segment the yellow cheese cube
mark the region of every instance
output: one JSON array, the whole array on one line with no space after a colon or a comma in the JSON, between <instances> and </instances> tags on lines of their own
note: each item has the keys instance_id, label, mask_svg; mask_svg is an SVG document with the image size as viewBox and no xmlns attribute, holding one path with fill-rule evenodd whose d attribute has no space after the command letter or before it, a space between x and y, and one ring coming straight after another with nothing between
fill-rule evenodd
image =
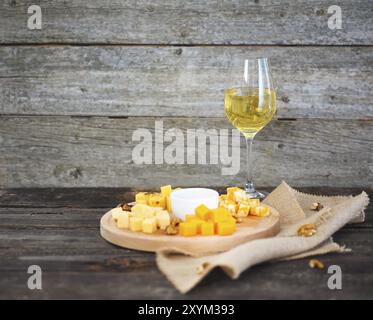
<instances>
[{"instance_id":1,"label":"yellow cheese cube","mask_svg":"<svg viewBox=\"0 0 373 320\"><path fill-rule=\"evenodd\" d=\"M249 214L252 215L259 216L260 212L260 208L258 207L251 207L250 210Z\"/></svg>"},{"instance_id":2,"label":"yellow cheese cube","mask_svg":"<svg viewBox=\"0 0 373 320\"><path fill-rule=\"evenodd\" d=\"M248 200L249 198L245 190L240 189L240 190L235 191L234 194L235 200L236 202L240 202Z\"/></svg>"},{"instance_id":3,"label":"yellow cheese cube","mask_svg":"<svg viewBox=\"0 0 373 320\"><path fill-rule=\"evenodd\" d=\"M251 207L255 207L260 205L260 200L258 199L250 199L249 198L248 203L250 206Z\"/></svg>"},{"instance_id":4,"label":"yellow cheese cube","mask_svg":"<svg viewBox=\"0 0 373 320\"><path fill-rule=\"evenodd\" d=\"M211 210L210 213L211 220L214 222L222 221L227 219L227 218L231 216L229 212L225 208L221 207L219 207L219 208Z\"/></svg>"},{"instance_id":5,"label":"yellow cheese cube","mask_svg":"<svg viewBox=\"0 0 373 320\"><path fill-rule=\"evenodd\" d=\"M210 221L207 221L200 225L200 231L201 235L205 236L209 236L214 235L215 232L214 227L214 223Z\"/></svg>"},{"instance_id":6,"label":"yellow cheese cube","mask_svg":"<svg viewBox=\"0 0 373 320\"><path fill-rule=\"evenodd\" d=\"M248 198L248 196L245 190L242 189L237 187L230 187L232 188L227 188L227 198L232 201L239 202L246 201Z\"/></svg>"},{"instance_id":7,"label":"yellow cheese cube","mask_svg":"<svg viewBox=\"0 0 373 320\"><path fill-rule=\"evenodd\" d=\"M250 206L244 203L240 203L237 211L237 217L247 217L247 214L248 216L250 210Z\"/></svg>"},{"instance_id":8,"label":"yellow cheese cube","mask_svg":"<svg viewBox=\"0 0 373 320\"><path fill-rule=\"evenodd\" d=\"M158 212L162 212L165 211L163 208L159 207L151 207L152 211L153 210L155 216Z\"/></svg>"},{"instance_id":9,"label":"yellow cheese cube","mask_svg":"<svg viewBox=\"0 0 373 320\"><path fill-rule=\"evenodd\" d=\"M147 233L154 233L157 229L157 225L156 218L154 217L152 218L147 218L143 219L142 224L142 232Z\"/></svg>"},{"instance_id":10,"label":"yellow cheese cube","mask_svg":"<svg viewBox=\"0 0 373 320\"><path fill-rule=\"evenodd\" d=\"M261 206L261 212L260 212L262 217L268 216L270 213L270 208L268 207L263 206L262 208Z\"/></svg>"},{"instance_id":11,"label":"yellow cheese cube","mask_svg":"<svg viewBox=\"0 0 373 320\"><path fill-rule=\"evenodd\" d=\"M243 190L237 187L230 187L228 188L227 189L227 197L229 200L236 201L235 198L235 192L239 190Z\"/></svg>"},{"instance_id":12,"label":"yellow cheese cube","mask_svg":"<svg viewBox=\"0 0 373 320\"><path fill-rule=\"evenodd\" d=\"M117 221L119 215L120 215L124 212L121 207L116 207L118 208L114 208L110 210L111 215L115 222L116 221Z\"/></svg>"},{"instance_id":13,"label":"yellow cheese cube","mask_svg":"<svg viewBox=\"0 0 373 320\"><path fill-rule=\"evenodd\" d=\"M170 224L170 216L168 212L164 210L157 212L156 215L157 226L162 230L165 230Z\"/></svg>"},{"instance_id":14,"label":"yellow cheese cube","mask_svg":"<svg viewBox=\"0 0 373 320\"><path fill-rule=\"evenodd\" d=\"M238 209L239 205L240 204L232 203L230 202L232 201L224 201L226 202L221 202L218 207L222 207L226 209L226 210L232 214L236 213Z\"/></svg>"},{"instance_id":15,"label":"yellow cheese cube","mask_svg":"<svg viewBox=\"0 0 373 320\"><path fill-rule=\"evenodd\" d=\"M152 193L154 194L150 194L149 197L148 202L149 206L156 207L160 207L165 209L166 207L166 197L158 193Z\"/></svg>"},{"instance_id":16,"label":"yellow cheese cube","mask_svg":"<svg viewBox=\"0 0 373 320\"><path fill-rule=\"evenodd\" d=\"M227 200L225 201L218 206L225 208L231 215L234 215L236 212L238 208L238 204L237 206L236 203L230 200Z\"/></svg>"},{"instance_id":17,"label":"yellow cheese cube","mask_svg":"<svg viewBox=\"0 0 373 320\"><path fill-rule=\"evenodd\" d=\"M165 199L166 205L166 210L170 213L172 213L172 209L170 195L168 195L168 197L167 195ZM177 188L173 190L172 189L171 193L174 191L179 190L182 188Z\"/></svg>"},{"instance_id":18,"label":"yellow cheese cube","mask_svg":"<svg viewBox=\"0 0 373 320\"><path fill-rule=\"evenodd\" d=\"M149 193L145 192L138 192L140 193L136 193L135 198L135 202L139 204L146 204L148 203Z\"/></svg>"},{"instance_id":19,"label":"yellow cheese cube","mask_svg":"<svg viewBox=\"0 0 373 320\"><path fill-rule=\"evenodd\" d=\"M257 216L262 217L268 216L270 212L270 208L268 207L260 206L255 207L250 209L250 214L253 215Z\"/></svg>"},{"instance_id":20,"label":"yellow cheese cube","mask_svg":"<svg viewBox=\"0 0 373 320\"><path fill-rule=\"evenodd\" d=\"M165 185L167 186L163 186L159 189L161 189L161 194L165 197L169 196L171 194L172 190L171 185Z\"/></svg>"},{"instance_id":21,"label":"yellow cheese cube","mask_svg":"<svg viewBox=\"0 0 373 320\"><path fill-rule=\"evenodd\" d=\"M166 196L166 210L170 213L172 212L171 203L170 196Z\"/></svg>"},{"instance_id":22,"label":"yellow cheese cube","mask_svg":"<svg viewBox=\"0 0 373 320\"><path fill-rule=\"evenodd\" d=\"M131 209L131 212L135 214L139 214L144 212L147 211L149 206L148 206L145 204L138 204L134 205Z\"/></svg>"},{"instance_id":23,"label":"yellow cheese cube","mask_svg":"<svg viewBox=\"0 0 373 320\"><path fill-rule=\"evenodd\" d=\"M118 215L117 220L117 227L123 229L128 229L129 227L129 212L123 211L122 212L122 213Z\"/></svg>"},{"instance_id":24,"label":"yellow cheese cube","mask_svg":"<svg viewBox=\"0 0 373 320\"><path fill-rule=\"evenodd\" d=\"M236 224L232 222L228 221L224 221L222 222L218 222L216 225L216 233L219 235L223 236L230 235L234 233L236 229Z\"/></svg>"},{"instance_id":25,"label":"yellow cheese cube","mask_svg":"<svg viewBox=\"0 0 373 320\"><path fill-rule=\"evenodd\" d=\"M195 236L197 233L197 226L195 223L191 222L183 222L179 224L179 231L180 235L185 236Z\"/></svg>"},{"instance_id":26,"label":"yellow cheese cube","mask_svg":"<svg viewBox=\"0 0 373 320\"><path fill-rule=\"evenodd\" d=\"M144 218L151 218L155 216L155 211L151 210L148 211L144 213Z\"/></svg>"},{"instance_id":27,"label":"yellow cheese cube","mask_svg":"<svg viewBox=\"0 0 373 320\"><path fill-rule=\"evenodd\" d=\"M154 216L155 214L155 210L154 208L144 204L136 204L136 205L132 207L131 211L135 217L142 218L149 218Z\"/></svg>"},{"instance_id":28,"label":"yellow cheese cube","mask_svg":"<svg viewBox=\"0 0 373 320\"><path fill-rule=\"evenodd\" d=\"M219 200L221 201L224 201L228 199L227 194L222 194L219 196Z\"/></svg>"},{"instance_id":29,"label":"yellow cheese cube","mask_svg":"<svg viewBox=\"0 0 373 320\"><path fill-rule=\"evenodd\" d=\"M135 217L131 217L130 216L129 221L130 230L135 232L142 231L142 225L143 219L141 218Z\"/></svg>"},{"instance_id":30,"label":"yellow cheese cube","mask_svg":"<svg viewBox=\"0 0 373 320\"><path fill-rule=\"evenodd\" d=\"M209 218L209 214L210 210L208 207L203 204L200 204L195 210L195 212L196 216L203 220L207 220Z\"/></svg>"}]
</instances>

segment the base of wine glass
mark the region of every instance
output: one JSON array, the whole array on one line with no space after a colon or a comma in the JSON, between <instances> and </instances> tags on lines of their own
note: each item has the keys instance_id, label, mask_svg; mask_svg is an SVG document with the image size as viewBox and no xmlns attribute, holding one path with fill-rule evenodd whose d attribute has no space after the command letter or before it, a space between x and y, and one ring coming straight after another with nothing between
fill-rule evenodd
<instances>
[{"instance_id":1,"label":"base of wine glass","mask_svg":"<svg viewBox=\"0 0 373 320\"><path fill-rule=\"evenodd\" d=\"M255 188L253 182L249 182L251 181L247 182L245 186L245 190L249 197L253 199L258 199L263 200L266 196L266 194L258 191Z\"/></svg>"}]
</instances>

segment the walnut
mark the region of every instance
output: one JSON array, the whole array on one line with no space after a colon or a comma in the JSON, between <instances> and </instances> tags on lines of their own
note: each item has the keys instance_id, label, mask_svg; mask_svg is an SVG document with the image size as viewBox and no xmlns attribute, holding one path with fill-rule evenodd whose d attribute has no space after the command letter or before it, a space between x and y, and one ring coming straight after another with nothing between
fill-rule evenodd
<instances>
[{"instance_id":1,"label":"walnut","mask_svg":"<svg viewBox=\"0 0 373 320\"><path fill-rule=\"evenodd\" d=\"M313 202L315 203L312 203L310 209L314 211L319 211L324 207L321 203L317 202Z\"/></svg>"},{"instance_id":2,"label":"walnut","mask_svg":"<svg viewBox=\"0 0 373 320\"><path fill-rule=\"evenodd\" d=\"M181 221L182 220L176 217L172 217L171 220L170 225L174 227L180 226L179 225Z\"/></svg>"},{"instance_id":3,"label":"walnut","mask_svg":"<svg viewBox=\"0 0 373 320\"><path fill-rule=\"evenodd\" d=\"M315 268L322 269L324 268L324 264L319 260L315 259L312 259L309 261L309 265L311 268Z\"/></svg>"},{"instance_id":4,"label":"walnut","mask_svg":"<svg viewBox=\"0 0 373 320\"><path fill-rule=\"evenodd\" d=\"M207 268L208 268L209 264L205 262L206 263L204 263L201 265L197 266L196 271L197 274L203 274Z\"/></svg>"},{"instance_id":5,"label":"walnut","mask_svg":"<svg viewBox=\"0 0 373 320\"><path fill-rule=\"evenodd\" d=\"M300 227L297 232L298 236L302 236L307 237L313 236L316 232L316 226L313 224L305 224Z\"/></svg>"},{"instance_id":6,"label":"walnut","mask_svg":"<svg viewBox=\"0 0 373 320\"><path fill-rule=\"evenodd\" d=\"M121 207L123 211L131 211L131 208L134 206L128 203L123 203L119 206Z\"/></svg>"},{"instance_id":7,"label":"walnut","mask_svg":"<svg viewBox=\"0 0 373 320\"><path fill-rule=\"evenodd\" d=\"M204 271L204 267L201 265L199 265L196 269L196 273L198 274L202 274Z\"/></svg>"},{"instance_id":8,"label":"walnut","mask_svg":"<svg viewBox=\"0 0 373 320\"><path fill-rule=\"evenodd\" d=\"M239 217L234 217L236 221L236 223L242 223L243 221L243 219Z\"/></svg>"},{"instance_id":9,"label":"walnut","mask_svg":"<svg viewBox=\"0 0 373 320\"><path fill-rule=\"evenodd\" d=\"M178 234L178 228L172 225L168 225L170 226L167 226L166 230L166 234L169 235L174 235Z\"/></svg>"}]
</instances>

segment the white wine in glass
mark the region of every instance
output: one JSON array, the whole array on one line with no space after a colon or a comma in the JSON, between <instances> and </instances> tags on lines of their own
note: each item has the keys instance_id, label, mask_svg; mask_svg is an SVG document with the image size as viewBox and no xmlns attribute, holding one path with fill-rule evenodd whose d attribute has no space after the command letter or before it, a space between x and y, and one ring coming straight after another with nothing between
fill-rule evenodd
<instances>
[{"instance_id":1,"label":"white wine in glass","mask_svg":"<svg viewBox=\"0 0 373 320\"><path fill-rule=\"evenodd\" d=\"M245 137L247 146L247 181L245 187L246 192L252 198L263 199L265 194L256 191L252 178L252 165L251 158L252 143L255 136L259 131L271 121L276 111L276 96L271 79L267 58L259 58L261 59L244 60L242 73L242 77L238 77L238 81L229 88L225 90L224 102L226 115L231 124L237 128Z\"/></svg>"}]
</instances>

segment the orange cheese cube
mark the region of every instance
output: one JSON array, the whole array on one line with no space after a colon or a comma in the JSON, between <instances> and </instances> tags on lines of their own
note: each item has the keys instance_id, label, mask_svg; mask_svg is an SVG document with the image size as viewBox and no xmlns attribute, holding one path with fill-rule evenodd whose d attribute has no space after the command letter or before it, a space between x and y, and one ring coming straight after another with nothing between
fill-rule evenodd
<instances>
[{"instance_id":1,"label":"orange cheese cube","mask_svg":"<svg viewBox=\"0 0 373 320\"><path fill-rule=\"evenodd\" d=\"M209 236L214 235L215 232L214 227L214 223L209 221L202 223L200 229L201 229L200 231L201 235L205 236Z\"/></svg>"},{"instance_id":2,"label":"orange cheese cube","mask_svg":"<svg viewBox=\"0 0 373 320\"><path fill-rule=\"evenodd\" d=\"M225 208L221 207L217 208L210 211L211 220L214 222L222 221L227 219L227 218L231 216L229 212Z\"/></svg>"},{"instance_id":3,"label":"orange cheese cube","mask_svg":"<svg viewBox=\"0 0 373 320\"><path fill-rule=\"evenodd\" d=\"M179 231L180 235L185 236L195 236L197 233L197 224L196 224L192 222L181 222L179 226Z\"/></svg>"},{"instance_id":4,"label":"orange cheese cube","mask_svg":"<svg viewBox=\"0 0 373 320\"><path fill-rule=\"evenodd\" d=\"M185 217L185 221L187 222L191 222L196 219L196 216L191 214L186 214Z\"/></svg>"},{"instance_id":5,"label":"orange cheese cube","mask_svg":"<svg viewBox=\"0 0 373 320\"><path fill-rule=\"evenodd\" d=\"M201 226L205 221L194 215L186 214L185 217L186 220L184 221L196 224L197 228L197 233L200 233L201 231Z\"/></svg>"},{"instance_id":6,"label":"orange cheese cube","mask_svg":"<svg viewBox=\"0 0 373 320\"><path fill-rule=\"evenodd\" d=\"M191 221L191 222L195 224L197 228L197 234L200 234L201 232L202 225L205 224L205 221L201 219L197 218L195 218L195 219Z\"/></svg>"},{"instance_id":7,"label":"orange cheese cube","mask_svg":"<svg viewBox=\"0 0 373 320\"><path fill-rule=\"evenodd\" d=\"M207 220L209 216L210 209L208 207L203 204L200 204L195 210L195 212L196 216L200 218L200 219Z\"/></svg>"},{"instance_id":8,"label":"orange cheese cube","mask_svg":"<svg viewBox=\"0 0 373 320\"><path fill-rule=\"evenodd\" d=\"M236 229L236 224L230 221L221 221L223 222L218 222L216 225L216 233L219 235L223 236L230 235L234 233Z\"/></svg>"},{"instance_id":9,"label":"orange cheese cube","mask_svg":"<svg viewBox=\"0 0 373 320\"><path fill-rule=\"evenodd\" d=\"M236 224L236 219L232 217L228 217L227 219L222 222L229 222L235 224Z\"/></svg>"}]
</instances>

